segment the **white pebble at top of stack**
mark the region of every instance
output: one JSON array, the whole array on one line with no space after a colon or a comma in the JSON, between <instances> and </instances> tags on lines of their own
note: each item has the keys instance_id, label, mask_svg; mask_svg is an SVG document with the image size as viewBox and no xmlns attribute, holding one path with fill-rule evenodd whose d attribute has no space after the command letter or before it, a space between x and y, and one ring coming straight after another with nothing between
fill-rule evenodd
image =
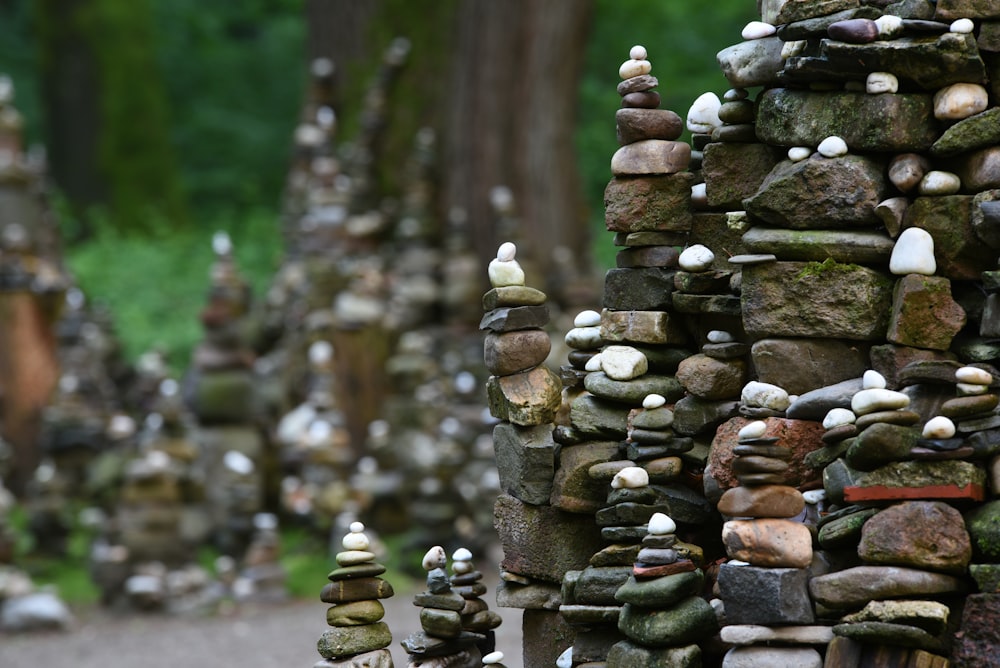
<instances>
[{"instance_id":1,"label":"white pebble at top of stack","mask_svg":"<svg viewBox=\"0 0 1000 668\"><path fill-rule=\"evenodd\" d=\"M488 267L488 275L492 287L525 286L525 276L523 270L515 258L516 252L516 246L511 242L504 242L498 249L497 257L491 261Z\"/></svg>"},{"instance_id":2,"label":"white pebble at top of stack","mask_svg":"<svg viewBox=\"0 0 1000 668\"><path fill-rule=\"evenodd\" d=\"M427 551L422 560L422 568L426 571L432 571L432 570L445 567L447 560L447 556L445 550L440 546L434 546Z\"/></svg>"},{"instance_id":3,"label":"white pebble at top of stack","mask_svg":"<svg viewBox=\"0 0 1000 668\"><path fill-rule=\"evenodd\" d=\"M655 535L668 535L676 532L676 523L666 514L657 512L652 515L649 520L647 526L648 533Z\"/></svg>"},{"instance_id":4,"label":"white pebble at top of stack","mask_svg":"<svg viewBox=\"0 0 1000 668\"><path fill-rule=\"evenodd\" d=\"M647 52L645 48L637 45L630 50L630 59L626 61L620 66L619 73L620 77L624 80L649 73L651 70L651 64L647 59Z\"/></svg>"}]
</instances>

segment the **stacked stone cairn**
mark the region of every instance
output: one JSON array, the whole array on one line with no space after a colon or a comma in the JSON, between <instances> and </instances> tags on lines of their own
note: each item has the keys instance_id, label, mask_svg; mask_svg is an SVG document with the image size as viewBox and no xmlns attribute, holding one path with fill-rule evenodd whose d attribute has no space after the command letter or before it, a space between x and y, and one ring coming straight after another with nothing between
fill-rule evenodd
<instances>
[{"instance_id":1,"label":"stacked stone cairn","mask_svg":"<svg viewBox=\"0 0 1000 668\"><path fill-rule=\"evenodd\" d=\"M427 590L415 596L414 605L421 607L420 620L422 630L410 635L400 643L409 654L410 665L428 668L476 668L482 664L483 658L478 645L486 639L484 635L463 630L462 612L466 606L466 599L454 591L445 570L447 559L444 549L436 545L423 557L422 564L427 573Z\"/></svg>"},{"instance_id":2,"label":"stacked stone cairn","mask_svg":"<svg viewBox=\"0 0 1000 668\"><path fill-rule=\"evenodd\" d=\"M385 612L381 600L391 597L394 593L391 583L379 577L386 571L385 567L375 561L376 555L370 551L371 544L364 532L364 524L355 521L342 541L343 550L336 555L338 567L328 575L330 581L321 592L320 600L331 605L327 612L327 623L331 628L324 632L318 642L318 650L323 659L315 664L313 668L392 668L393 662L388 648L392 640L391 632L383 620Z\"/></svg>"},{"instance_id":3,"label":"stacked stone cairn","mask_svg":"<svg viewBox=\"0 0 1000 668\"><path fill-rule=\"evenodd\" d=\"M472 554L467 548L460 548L452 554L452 575L450 579L452 591L460 595L466 601L461 613L462 630L483 635L485 639L477 645L485 661L486 657L495 651L495 630L503 621L496 612L489 610L488 605L481 597L487 592L486 586L481 582L483 574L475 568L472 558Z\"/></svg>"}]
</instances>

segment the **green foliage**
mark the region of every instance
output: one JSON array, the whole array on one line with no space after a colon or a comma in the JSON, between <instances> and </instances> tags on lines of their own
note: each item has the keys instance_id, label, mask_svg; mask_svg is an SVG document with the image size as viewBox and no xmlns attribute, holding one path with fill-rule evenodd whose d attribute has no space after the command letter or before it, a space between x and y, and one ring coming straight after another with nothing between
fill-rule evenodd
<instances>
[{"instance_id":1,"label":"green foliage","mask_svg":"<svg viewBox=\"0 0 1000 668\"><path fill-rule=\"evenodd\" d=\"M59 596L69 604L92 604L97 602L100 592L92 581L87 568L88 555L92 537L90 533L77 524L73 526L68 540L66 556L61 558L32 554L33 541L27 529L28 520L25 508L16 505L11 512L9 518L13 529L18 538L15 548L15 564L25 569L36 585L54 587ZM68 516L76 518L77 512L69 512Z\"/></svg>"}]
</instances>

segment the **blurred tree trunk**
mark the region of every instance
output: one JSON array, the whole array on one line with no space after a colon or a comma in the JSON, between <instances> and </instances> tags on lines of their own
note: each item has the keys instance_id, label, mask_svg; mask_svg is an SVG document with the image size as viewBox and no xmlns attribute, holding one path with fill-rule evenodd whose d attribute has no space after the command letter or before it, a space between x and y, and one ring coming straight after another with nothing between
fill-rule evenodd
<instances>
[{"instance_id":1,"label":"blurred tree trunk","mask_svg":"<svg viewBox=\"0 0 1000 668\"><path fill-rule=\"evenodd\" d=\"M592 0L445 0L433 3L413 3L406 0L307 0L310 57L321 55L334 59L339 72L342 132L352 137L364 89L390 40L401 35L413 42L409 60L391 99L379 181L389 193L398 193L399 165L405 164L418 128L429 125L438 131L442 189L439 215L442 220L455 210L465 213L469 241L485 267L500 243L509 239L519 242L519 258L526 267L529 283L554 290L551 253L558 245L568 248L578 271L589 272L591 263L588 225L573 140L584 49L592 14ZM512 230L499 229L489 194L497 186L507 186L514 197L516 227Z\"/></svg>"}]
</instances>

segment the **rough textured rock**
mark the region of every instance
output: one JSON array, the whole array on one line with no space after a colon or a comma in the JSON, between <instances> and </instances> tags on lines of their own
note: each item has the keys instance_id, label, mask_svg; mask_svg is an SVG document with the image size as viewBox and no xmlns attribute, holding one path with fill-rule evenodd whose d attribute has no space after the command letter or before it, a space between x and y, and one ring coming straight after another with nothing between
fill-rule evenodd
<instances>
[{"instance_id":1,"label":"rough textured rock","mask_svg":"<svg viewBox=\"0 0 1000 668\"><path fill-rule=\"evenodd\" d=\"M717 55L717 60L725 77L733 87L745 88L763 85L774 85L778 83L777 75L782 65L781 52L783 43L775 36L738 43L721 50Z\"/></svg>"},{"instance_id":2,"label":"rough textured rock","mask_svg":"<svg viewBox=\"0 0 1000 668\"><path fill-rule=\"evenodd\" d=\"M956 636L955 645L952 652L953 664L956 668L968 668L997 665L997 647L1000 647L1000 593L977 593L967 597L959 632Z\"/></svg>"},{"instance_id":3,"label":"rough textured rock","mask_svg":"<svg viewBox=\"0 0 1000 668\"><path fill-rule=\"evenodd\" d=\"M552 489L552 483L555 467L556 444L552 441L552 428L549 424L529 427L520 427L507 423L500 423L494 428L493 435L494 448L501 489L524 502L535 504L547 503Z\"/></svg>"},{"instance_id":4,"label":"rough textured rock","mask_svg":"<svg viewBox=\"0 0 1000 668\"><path fill-rule=\"evenodd\" d=\"M768 338L755 342L751 348L752 361L759 381L776 385L795 395L801 395L812 390L832 385L848 379L860 377L868 367L867 347L859 344L852 344L836 339L790 339Z\"/></svg>"},{"instance_id":5,"label":"rough textured rock","mask_svg":"<svg viewBox=\"0 0 1000 668\"><path fill-rule=\"evenodd\" d=\"M809 578L807 570L786 568L763 568L746 565L741 566L725 562L719 568L718 585L726 610L726 621L730 624L754 624L765 625L810 624L814 619L813 607L809 597L808 584Z\"/></svg>"},{"instance_id":6,"label":"rough textured rock","mask_svg":"<svg viewBox=\"0 0 1000 668\"><path fill-rule=\"evenodd\" d=\"M655 230L683 232L689 230L691 221L690 190L693 183L693 174L685 173L655 176L640 176L628 178L614 178L608 184L604 192L605 223L608 231L623 232L650 231Z\"/></svg>"},{"instance_id":7,"label":"rough textured rock","mask_svg":"<svg viewBox=\"0 0 1000 668\"><path fill-rule=\"evenodd\" d=\"M593 479L589 474L591 465L612 461L618 458L619 446L617 442L599 442L587 442L576 446L561 447L559 455L559 465L551 485L551 495L549 502L554 507L568 512L585 513L593 513L603 506L607 495L606 482Z\"/></svg>"},{"instance_id":8,"label":"rough textured rock","mask_svg":"<svg viewBox=\"0 0 1000 668\"><path fill-rule=\"evenodd\" d=\"M994 500L966 513L965 521L972 543L975 561L1000 562L1000 500Z\"/></svg>"},{"instance_id":9,"label":"rough textured rock","mask_svg":"<svg viewBox=\"0 0 1000 668\"><path fill-rule=\"evenodd\" d=\"M562 385L561 381L555 373L543 366L539 366L529 371L508 376L494 376L489 379L487 386L490 411L493 416L523 426L537 425L552 422L560 406Z\"/></svg>"},{"instance_id":10,"label":"rough textured rock","mask_svg":"<svg viewBox=\"0 0 1000 668\"><path fill-rule=\"evenodd\" d=\"M642 608L628 604L623 605L618 622L618 629L632 640L647 646L674 646L691 644L709 637L717 632L718 626L714 610L705 599L696 596L686 599L670 609L656 609Z\"/></svg>"},{"instance_id":11,"label":"rough textured rock","mask_svg":"<svg viewBox=\"0 0 1000 668\"><path fill-rule=\"evenodd\" d=\"M982 272L995 267L995 252L980 242L972 231L971 220L972 196L959 195L949 196L923 197L915 198L904 216L904 227L917 226L929 232L934 239L934 252L938 275L954 280L978 280Z\"/></svg>"},{"instance_id":12,"label":"rough textured rock","mask_svg":"<svg viewBox=\"0 0 1000 668\"><path fill-rule=\"evenodd\" d=\"M641 311L663 310L670 309L673 294L675 270L654 267L638 269L612 269L606 272L603 302L605 308L622 311L636 310Z\"/></svg>"},{"instance_id":13,"label":"rough textured rock","mask_svg":"<svg viewBox=\"0 0 1000 668\"><path fill-rule=\"evenodd\" d=\"M950 280L941 277L909 274L897 281L893 296L892 313L886 336L889 342L907 346L945 351L949 348L954 337L966 324L966 313L952 297Z\"/></svg>"},{"instance_id":14,"label":"rough textured rock","mask_svg":"<svg viewBox=\"0 0 1000 668\"><path fill-rule=\"evenodd\" d=\"M961 120L947 128L941 136L930 148L930 153L935 156L946 157L952 156L1000 143L1000 107L995 107Z\"/></svg>"},{"instance_id":15,"label":"rough textured rock","mask_svg":"<svg viewBox=\"0 0 1000 668\"><path fill-rule=\"evenodd\" d=\"M811 421L776 418L766 418L765 438L777 437L779 444L791 448L793 457L789 460L790 466L785 475L787 484L796 487L804 486L808 482L817 481L817 472L803 462L808 453L823 447L821 439L824 429L820 423ZM725 422L718 429L712 442L705 474L712 478L719 489L724 490L734 487L738 484L731 467L735 456L732 449L738 444L738 431L753 420L738 417Z\"/></svg>"},{"instance_id":16,"label":"rough textured rock","mask_svg":"<svg viewBox=\"0 0 1000 668\"><path fill-rule=\"evenodd\" d=\"M857 554L868 563L905 566L963 575L971 558L972 550L968 533L961 515L957 510L942 502L914 501L903 503L887 508L867 521L862 529L862 535Z\"/></svg>"},{"instance_id":17,"label":"rough textured rock","mask_svg":"<svg viewBox=\"0 0 1000 668\"><path fill-rule=\"evenodd\" d=\"M918 597L951 592L964 592L967 588L963 580L948 575L920 570L890 566L858 566L812 578L809 582L809 590L814 600L829 608L836 609L860 608L871 600L886 598Z\"/></svg>"},{"instance_id":18,"label":"rough textured rock","mask_svg":"<svg viewBox=\"0 0 1000 668\"><path fill-rule=\"evenodd\" d=\"M706 194L709 206L731 209L741 209L743 199L754 194L767 174L772 170L779 160L778 152L765 144L757 143L736 143L714 142L705 147L702 165L702 174L706 184Z\"/></svg>"},{"instance_id":19,"label":"rough textured rock","mask_svg":"<svg viewBox=\"0 0 1000 668\"><path fill-rule=\"evenodd\" d=\"M711 401L715 400L732 399L738 397L746 379L746 366L742 359L728 360L719 360L700 354L689 357L681 362L676 373L676 377L686 390L697 397Z\"/></svg>"},{"instance_id":20,"label":"rough textured rock","mask_svg":"<svg viewBox=\"0 0 1000 668\"><path fill-rule=\"evenodd\" d=\"M749 253L772 253L780 260L811 261L821 262L829 258L837 262L882 265L888 262L893 248L893 241L885 232L865 230L795 230L754 226L743 235L743 244Z\"/></svg>"}]
</instances>

